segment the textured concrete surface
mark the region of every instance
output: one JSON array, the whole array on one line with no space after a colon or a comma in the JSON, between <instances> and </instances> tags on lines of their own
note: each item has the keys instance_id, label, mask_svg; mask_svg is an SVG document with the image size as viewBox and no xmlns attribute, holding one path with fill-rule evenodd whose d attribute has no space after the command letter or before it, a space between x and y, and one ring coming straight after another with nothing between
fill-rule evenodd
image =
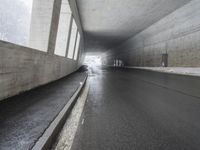
<instances>
[{"instance_id":1,"label":"textured concrete surface","mask_svg":"<svg viewBox=\"0 0 200 150\"><path fill-rule=\"evenodd\" d=\"M83 125L80 123L72 148L72 150L143 150L198 150L200 146L200 117L200 96L196 97L194 93L187 93L188 90L199 89L200 87L200 78L196 78L185 76L180 76L154 72L150 71L132 70L98 69L100 70L93 70L89 79L91 88L89 92L88 99L82 117L85 120Z\"/></svg>"},{"instance_id":2,"label":"textured concrete surface","mask_svg":"<svg viewBox=\"0 0 200 150\"><path fill-rule=\"evenodd\" d=\"M126 68L141 69L154 71L161 72L176 74L184 75L197 76L199 77L200 75L200 68L198 67L194 68L182 67L128 67Z\"/></svg>"},{"instance_id":3,"label":"textured concrete surface","mask_svg":"<svg viewBox=\"0 0 200 150\"><path fill-rule=\"evenodd\" d=\"M67 46L68 48L69 39L71 32L70 33L71 29L71 22L72 18L71 20L72 15L68 0L62 0L62 2L60 14L58 30L57 35L56 41L55 52L53 52L57 55L62 56L66 56L66 49L68 49Z\"/></svg>"},{"instance_id":4,"label":"textured concrete surface","mask_svg":"<svg viewBox=\"0 0 200 150\"><path fill-rule=\"evenodd\" d=\"M79 9L83 27L86 37L87 51L94 51L94 48L99 47L103 45L109 47L113 46L113 44L119 44L119 42L123 41L148 27L167 15L185 4L192 0L147 0L149 1L143 0L125 0L121 1L111 0L77 0L78 7ZM107 49L102 49L103 52Z\"/></svg>"},{"instance_id":5,"label":"textured concrete surface","mask_svg":"<svg viewBox=\"0 0 200 150\"><path fill-rule=\"evenodd\" d=\"M112 49L112 50L103 56L107 59L107 64L113 64L113 59L121 59L125 61L126 65L131 66L140 66L157 67L161 66L162 54L168 53L168 61L169 67L199 67L200 65L199 56L200 58L200 44L199 40L200 34L200 21L199 17L200 13L200 0L192 0L191 2L178 9L169 15L163 18L159 21L140 33L118 46Z\"/></svg>"},{"instance_id":6,"label":"textured concrete surface","mask_svg":"<svg viewBox=\"0 0 200 150\"><path fill-rule=\"evenodd\" d=\"M30 47L43 51L47 52L48 49L49 37L50 32L51 28L51 21L53 12L54 0L33 0L32 13L31 21L30 32L29 43ZM55 24L58 22L54 22ZM59 1L61 0L57 0Z\"/></svg>"},{"instance_id":7,"label":"textured concrete surface","mask_svg":"<svg viewBox=\"0 0 200 150\"><path fill-rule=\"evenodd\" d=\"M69 76L57 81L22 94L11 98L6 101L1 102L0 105L0 149L5 150L25 150L30 149L43 133L48 126L62 109L80 85L80 83L86 78L86 73L81 72L77 72Z\"/></svg>"},{"instance_id":8,"label":"textured concrete surface","mask_svg":"<svg viewBox=\"0 0 200 150\"><path fill-rule=\"evenodd\" d=\"M48 53L52 55L53 55L55 50L56 44L56 40L58 32L58 26L60 17L61 11L62 0L54 0L53 7L51 22L51 26L49 35L48 48ZM40 6L41 5L37 6L40 7Z\"/></svg>"},{"instance_id":9,"label":"textured concrete surface","mask_svg":"<svg viewBox=\"0 0 200 150\"><path fill-rule=\"evenodd\" d=\"M77 69L77 61L71 60L66 58L53 55L48 55L47 53L38 51L38 50L27 48L4 42L0 42L0 100L17 94L21 92L29 90L33 88L50 82L58 79L67 75L71 73Z\"/></svg>"}]
</instances>

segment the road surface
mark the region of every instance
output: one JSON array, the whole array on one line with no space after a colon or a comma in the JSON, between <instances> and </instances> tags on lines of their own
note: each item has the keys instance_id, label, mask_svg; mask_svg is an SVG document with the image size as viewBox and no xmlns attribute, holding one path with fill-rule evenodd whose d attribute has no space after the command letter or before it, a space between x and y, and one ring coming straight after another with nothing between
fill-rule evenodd
<instances>
[{"instance_id":1,"label":"road surface","mask_svg":"<svg viewBox=\"0 0 200 150\"><path fill-rule=\"evenodd\" d=\"M142 70L132 69L94 68L91 71L89 79L90 85L90 89L87 102L84 109L74 141L72 146L72 150L200 150L200 78L185 76L168 74Z\"/></svg>"}]
</instances>

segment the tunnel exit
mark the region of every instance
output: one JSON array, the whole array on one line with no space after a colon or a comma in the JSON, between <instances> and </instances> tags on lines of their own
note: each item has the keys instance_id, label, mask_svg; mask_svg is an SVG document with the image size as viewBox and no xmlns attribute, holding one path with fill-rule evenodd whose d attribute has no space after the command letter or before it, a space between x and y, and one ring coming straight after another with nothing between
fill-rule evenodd
<instances>
[{"instance_id":1,"label":"tunnel exit","mask_svg":"<svg viewBox=\"0 0 200 150\"><path fill-rule=\"evenodd\" d=\"M102 64L102 60L101 56L93 55L86 55L85 57L84 64L90 67L101 66Z\"/></svg>"}]
</instances>

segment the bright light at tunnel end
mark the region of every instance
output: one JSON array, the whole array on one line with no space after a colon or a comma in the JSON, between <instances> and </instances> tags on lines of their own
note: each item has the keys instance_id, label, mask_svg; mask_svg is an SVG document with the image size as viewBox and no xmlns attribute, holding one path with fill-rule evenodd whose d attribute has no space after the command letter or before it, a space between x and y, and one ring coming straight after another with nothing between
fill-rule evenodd
<instances>
[{"instance_id":1,"label":"bright light at tunnel end","mask_svg":"<svg viewBox=\"0 0 200 150\"><path fill-rule=\"evenodd\" d=\"M91 67L94 66L101 66L102 64L102 60L100 56L90 55L86 55L85 57L84 64Z\"/></svg>"}]
</instances>

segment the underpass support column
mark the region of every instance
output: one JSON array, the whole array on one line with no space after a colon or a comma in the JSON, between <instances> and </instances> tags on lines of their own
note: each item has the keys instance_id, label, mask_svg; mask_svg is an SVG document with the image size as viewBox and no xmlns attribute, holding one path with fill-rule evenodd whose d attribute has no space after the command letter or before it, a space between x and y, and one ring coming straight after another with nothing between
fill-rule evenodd
<instances>
[{"instance_id":1,"label":"underpass support column","mask_svg":"<svg viewBox=\"0 0 200 150\"><path fill-rule=\"evenodd\" d=\"M33 0L32 16L31 21L30 33L29 44L31 47L44 51L48 52L50 54L54 54L56 39L58 27L59 18L61 6L61 0Z\"/></svg>"},{"instance_id":2,"label":"underpass support column","mask_svg":"<svg viewBox=\"0 0 200 150\"><path fill-rule=\"evenodd\" d=\"M55 54L54 53L56 42L57 33L58 29L59 19L61 8L62 0L54 0L53 10L52 15L51 23L50 32L49 38L48 49L48 53L51 55Z\"/></svg>"}]
</instances>

